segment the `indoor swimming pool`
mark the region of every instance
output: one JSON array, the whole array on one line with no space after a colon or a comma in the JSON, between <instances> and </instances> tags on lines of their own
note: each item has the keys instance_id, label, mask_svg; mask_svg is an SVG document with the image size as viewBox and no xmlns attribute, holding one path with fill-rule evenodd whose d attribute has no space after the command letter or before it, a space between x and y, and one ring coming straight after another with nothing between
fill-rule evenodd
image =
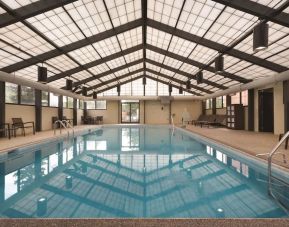
<instances>
[{"instance_id":1,"label":"indoor swimming pool","mask_svg":"<svg viewBox=\"0 0 289 227\"><path fill-rule=\"evenodd\" d=\"M274 199L268 195L267 186L267 164L262 162L252 159L220 145L211 142L184 130L168 126L122 125L120 126L105 126L69 139L48 141L44 144L39 144L0 154L0 217L5 218L116 218L271 218L289 217L285 207L289 204L288 186L273 181L273 187L279 199ZM289 179L288 174L279 170L278 174L283 174L283 179Z\"/></svg>"}]
</instances>

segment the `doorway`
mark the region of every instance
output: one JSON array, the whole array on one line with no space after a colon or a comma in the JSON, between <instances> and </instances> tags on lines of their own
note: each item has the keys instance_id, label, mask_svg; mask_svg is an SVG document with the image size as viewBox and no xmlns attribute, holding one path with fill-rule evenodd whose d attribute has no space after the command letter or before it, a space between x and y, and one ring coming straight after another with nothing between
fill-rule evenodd
<instances>
[{"instance_id":1,"label":"doorway","mask_svg":"<svg viewBox=\"0 0 289 227\"><path fill-rule=\"evenodd\" d=\"M121 123L139 123L140 121L139 117L140 111L140 107L139 102L123 102L122 100L121 105Z\"/></svg>"},{"instance_id":2,"label":"doorway","mask_svg":"<svg viewBox=\"0 0 289 227\"><path fill-rule=\"evenodd\" d=\"M274 103L273 88L269 88L271 89L259 90L258 94L259 112L259 131L262 132L274 132Z\"/></svg>"}]
</instances>

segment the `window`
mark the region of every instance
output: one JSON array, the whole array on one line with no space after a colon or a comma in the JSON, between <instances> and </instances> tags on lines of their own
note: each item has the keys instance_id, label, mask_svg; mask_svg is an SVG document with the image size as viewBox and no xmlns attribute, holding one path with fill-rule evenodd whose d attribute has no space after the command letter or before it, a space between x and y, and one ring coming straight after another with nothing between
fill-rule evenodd
<instances>
[{"instance_id":1,"label":"window","mask_svg":"<svg viewBox=\"0 0 289 227\"><path fill-rule=\"evenodd\" d=\"M84 101L83 100L79 100L79 109L84 109Z\"/></svg>"},{"instance_id":2,"label":"window","mask_svg":"<svg viewBox=\"0 0 289 227\"><path fill-rule=\"evenodd\" d=\"M63 96L63 108L67 108L67 96Z\"/></svg>"},{"instance_id":3,"label":"window","mask_svg":"<svg viewBox=\"0 0 289 227\"><path fill-rule=\"evenodd\" d=\"M240 104L240 93L239 92L235 94L236 95L231 96L231 104Z\"/></svg>"},{"instance_id":4,"label":"window","mask_svg":"<svg viewBox=\"0 0 289 227\"><path fill-rule=\"evenodd\" d=\"M241 101L244 106L248 106L248 90L241 92Z\"/></svg>"},{"instance_id":5,"label":"window","mask_svg":"<svg viewBox=\"0 0 289 227\"><path fill-rule=\"evenodd\" d=\"M48 106L49 105L49 101L48 103L49 99L49 93L45 91L42 91L42 106Z\"/></svg>"},{"instance_id":6,"label":"window","mask_svg":"<svg viewBox=\"0 0 289 227\"><path fill-rule=\"evenodd\" d=\"M51 107L58 107L58 105L59 97L56 95L52 93L50 93L49 99L50 97L49 102Z\"/></svg>"},{"instance_id":7,"label":"window","mask_svg":"<svg viewBox=\"0 0 289 227\"><path fill-rule=\"evenodd\" d=\"M211 109L212 107L212 99L207 99L206 102L206 109Z\"/></svg>"},{"instance_id":8,"label":"window","mask_svg":"<svg viewBox=\"0 0 289 227\"><path fill-rule=\"evenodd\" d=\"M147 78L146 80L145 93L146 96L156 96L157 94L157 82L153 80Z\"/></svg>"},{"instance_id":9,"label":"window","mask_svg":"<svg viewBox=\"0 0 289 227\"><path fill-rule=\"evenodd\" d=\"M216 100L216 108L223 108L223 97L221 96L219 97L217 97Z\"/></svg>"},{"instance_id":10,"label":"window","mask_svg":"<svg viewBox=\"0 0 289 227\"><path fill-rule=\"evenodd\" d=\"M21 104L34 105L35 105L35 96L34 89L30 87L22 86L21 87Z\"/></svg>"},{"instance_id":11,"label":"window","mask_svg":"<svg viewBox=\"0 0 289 227\"><path fill-rule=\"evenodd\" d=\"M18 85L10 83L6 83L5 88L5 102L8 103L13 103L17 104L18 102Z\"/></svg>"},{"instance_id":12,"label":"window","mask_svg":"<svg viewBox=\"0 0 289 227\"><path fill-rule=\"evenodd\" d=\"M86 104L87 109L95 109L95 101L87 101Z\"/></svg>"},{"instance_id":13,"label":"window","mask_svg":"<svg viewBox=\"0 0 289 227\"><path fill-rule=\"evenodd\" d=\"M73 98L71 97L67 97L67 107L69 108L73 108Z\"/></svg>"},{"instance_id":14,"label":"window","mask_svg":"<svg viewBox=\"0 0 289 227\"><path fill-rule=\"evenodd\" d=\"M97 100L96 102L95 109L100 110L105 110L106 108L106 100Z\"/></svg>"},{"instance_id":15,"label":"window","mask_svg":"<svg viewBox=\"0 0 289 227\"><path fill-rule=\"evenodd\" d=\"M226 107L227 102L226 101L226 96L223 96L223 108Z\"/></svg>"}]
</instances>

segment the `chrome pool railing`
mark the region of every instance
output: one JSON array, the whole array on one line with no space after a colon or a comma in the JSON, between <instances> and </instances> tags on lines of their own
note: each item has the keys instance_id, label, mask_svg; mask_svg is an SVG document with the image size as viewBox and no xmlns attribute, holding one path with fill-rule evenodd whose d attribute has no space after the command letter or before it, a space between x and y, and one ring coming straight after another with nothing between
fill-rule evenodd
<instances>
[{"instance_id":1,"label":"chrome pool railing","mask_svg":"<svg viewBox=\"0 0 289 227\"><path fill-rule=\"evenodd\" d=\"M62 127L65 129L67 129L71 128L73 132L73 137L74 135L74 129L72 125L66 120L58 120L54 122L53 127L54 131L54 135L56 135L56 126L58 122L60 125L60 134L62 134ZM68 137L70 136L69 131L68 129L67 133L68 133Z\"/></svg>"},{"instance_id":2,"label":"chrome pool railing","mask_svg":"<svg viewBox=\"0 0 289 227\"><path fill-rule=\"evenodd\" d=\"M268 191L269 195L274 196L271 189L272 179L272 157L277 154L281 154L283 155L283 159L285 159L285 155L280 152L277 152L277 151L282 144L289 136L289 130L280 140L277 144L268 155Z\"/></svg>"}]
</instances>

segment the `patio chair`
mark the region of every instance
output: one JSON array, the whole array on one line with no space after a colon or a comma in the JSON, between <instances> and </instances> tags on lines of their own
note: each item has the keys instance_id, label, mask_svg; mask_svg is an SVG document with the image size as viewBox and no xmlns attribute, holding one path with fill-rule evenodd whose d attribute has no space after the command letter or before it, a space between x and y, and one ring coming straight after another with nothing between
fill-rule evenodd
<instances>
[{"instance_id":1,"label":"patio chair","mask_svg":"<svg viewBox=\"0 0 289 227\"><path fill-rule=\"evenodd\" d=\"M97 116L96 119L97 124L103 123L103 116Z\"/></svg>"},{"instance_id":2,"label":"patio chair","mask_svg":"<svg viewBox=\"0 0 289 227\"><path fill-rule=\"evenodd\" d=\"M16 132L19 128L20 129L22 130L22 134L25 136L26 132L25 134L25 129L32 128L34 136L35 134L35 129L34 122L24 122L23 123L22 118L12 118L12 123L13 121L12 128L13 132L14 130L14 135L16 138Z\"/></svg>"}]
</instances>

